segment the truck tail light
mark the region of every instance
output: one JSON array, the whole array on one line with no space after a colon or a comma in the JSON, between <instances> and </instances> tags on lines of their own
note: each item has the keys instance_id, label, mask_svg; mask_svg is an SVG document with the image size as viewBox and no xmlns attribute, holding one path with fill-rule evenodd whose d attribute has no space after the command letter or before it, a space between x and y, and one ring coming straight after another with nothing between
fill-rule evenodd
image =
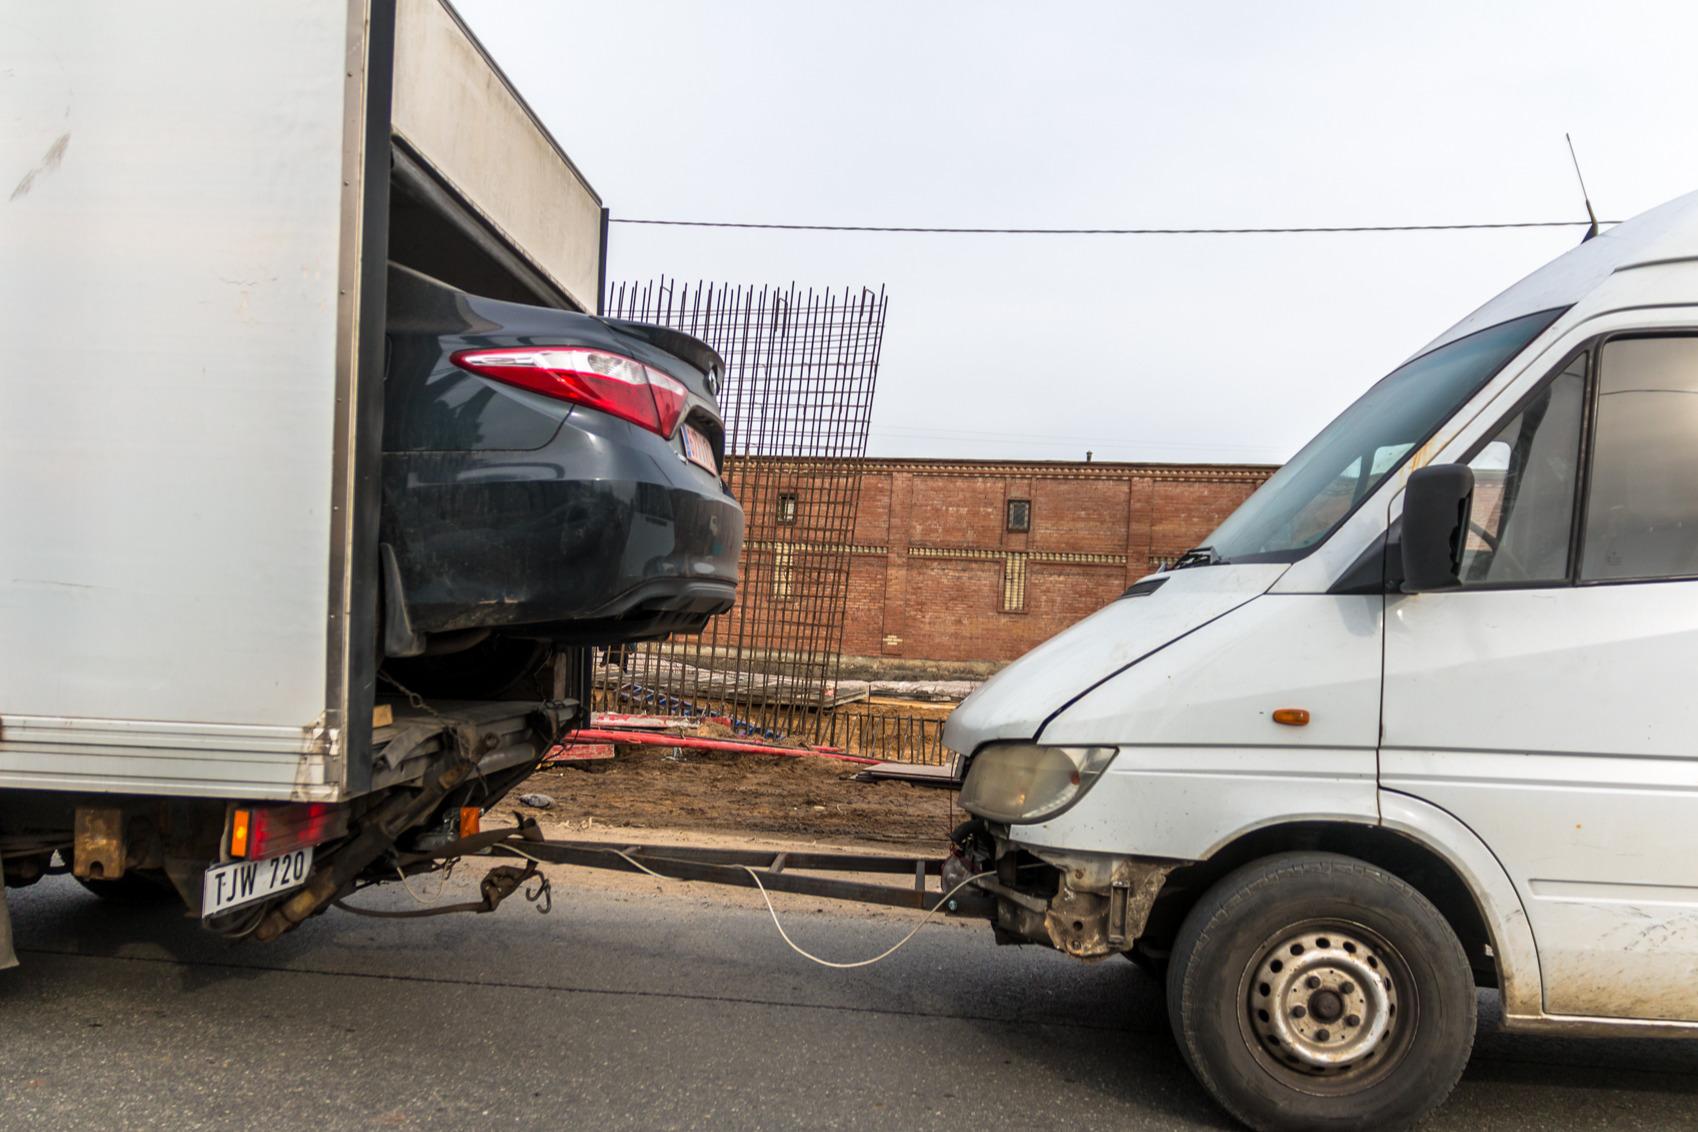
<instances>
[{"instance_id":1,"label":"truck tail light","mask_svg":"<svg viewBox=\"0 0 1698 1132\"><path fill-rule=\"evenodd\" d=\"M672 437L689 392L677 379L629 358L601 350L578 347L519 347L460 351L451 356L452 363L464 370L541 394L606 412L667 438Z\"/></svg>"},{"instance_id":2,"label":"truck tail light","mask_svg":"<svg viewBox=\"0 0 1698 1132\"><path fill-rule=\"evenodd\" d=\"M238 807L232 811L229 826L229 856L238 859L265 859L341 837L347 833L349 823L347 807L326 803L300 803L268 806Z\"/></svg>"}]
</instances>

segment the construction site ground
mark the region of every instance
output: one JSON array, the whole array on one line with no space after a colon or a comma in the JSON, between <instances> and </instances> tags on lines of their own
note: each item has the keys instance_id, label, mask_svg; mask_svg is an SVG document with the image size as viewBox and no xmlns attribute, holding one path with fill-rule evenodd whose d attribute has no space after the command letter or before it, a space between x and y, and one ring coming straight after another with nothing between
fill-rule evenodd
<instances>
[{"instance_id":1,"label":"construction site ground","mask_svg":"<svg viewBox=\"0 0 1698 1132\"><path fill-rule=\"evenodd\" d=\"M864 766L832 758L776 756L619 745L614 759L548 765L486 815L485 827L512 822L516 813L536 818L551 837L600 838L613 827L628 832L637 840L677 843L679 834L708 834L763 838L790 846L815 845L932 855L944 853L949 830L964 817L951 790L899 782L860 782L853 778ZM546 794L554 804L545 810L518 801L525 794ZM675 835L634 837L645 831Z\"/></svg>"}]
</instances>

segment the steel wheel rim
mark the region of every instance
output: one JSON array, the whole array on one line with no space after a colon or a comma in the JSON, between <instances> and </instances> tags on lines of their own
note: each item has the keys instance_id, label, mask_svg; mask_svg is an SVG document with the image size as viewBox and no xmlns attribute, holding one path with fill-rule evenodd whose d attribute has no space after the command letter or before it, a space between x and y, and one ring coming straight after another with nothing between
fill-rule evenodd
<instances>
[{"instance_id":1,"label":"steel wheel rim","mask_svg":"<svg viewBox=\"0 0 1698 1132\"><path fill-rule=\"evenodd\" d=\"M1359 924L1335 920L1313 920L1282 928L1256 949L1241 978L1238 1011L1242 1036L1261 1067L1290 1087L1315 1094L1339 1094L1364 1090L1389 1075L1409 1049L1418 1021L1418 1000L1406 960L1383 937Z\"/></svg>"}]
</instances>

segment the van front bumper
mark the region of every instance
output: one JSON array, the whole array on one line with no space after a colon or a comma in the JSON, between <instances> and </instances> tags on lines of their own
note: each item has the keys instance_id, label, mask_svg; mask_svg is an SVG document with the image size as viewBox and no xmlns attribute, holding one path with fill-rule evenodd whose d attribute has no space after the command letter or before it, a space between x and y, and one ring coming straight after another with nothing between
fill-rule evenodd
<instances>
[{"instance_id":1,"label":"van front bumper","mask_svg":"<svg viewBox=\"0 0 1698 1132\"><path fill-rule=\"evenodd\" d=\"M957 853L944 868L945 889L976 872L994 871L994 876L981 879L976 885L996 897L995 926L999 943L1046 943L1076 958L1094 959L1132 950L1169 875L1186 861L1098 853L1026 848L1010 840L1010 826L973 821L955 832Z\"/></svg>"}]
</instances>

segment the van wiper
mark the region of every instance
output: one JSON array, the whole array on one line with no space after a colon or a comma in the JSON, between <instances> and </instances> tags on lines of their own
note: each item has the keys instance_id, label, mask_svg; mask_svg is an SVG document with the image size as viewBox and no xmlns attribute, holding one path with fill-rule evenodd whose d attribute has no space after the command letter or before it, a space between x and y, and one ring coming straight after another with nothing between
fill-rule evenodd
<instances>
[{"instance_id":1,"label":"van wiper","mask_svg":"<svg viewBox=\"0 0 1698 1132\"><path fill-rule=\"evenodd\" d=\"M1176 570L1188 567L1225 564L1226 560L1222 558L1217 554L1212 546L1205 545L1192 548L1180 555L1171 568Z\"/></svg>"}]
</instances>

